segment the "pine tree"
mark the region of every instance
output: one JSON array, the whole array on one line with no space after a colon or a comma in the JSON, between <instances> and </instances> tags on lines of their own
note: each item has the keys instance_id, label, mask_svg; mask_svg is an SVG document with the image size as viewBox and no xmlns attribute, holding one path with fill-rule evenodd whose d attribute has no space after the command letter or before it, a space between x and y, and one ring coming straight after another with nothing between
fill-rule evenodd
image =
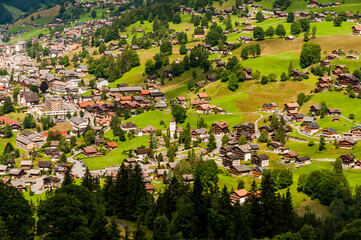
<instances>
[{"instance_id":1,"label":"pine tree","mask_svg":"<svg viewBox=\"0 0 361 240\"><path fill-rule=\"evenodd\" d=\"M261 207L260 205L262 214L259 220L261 226L258 232L259 236L264 237L269 236L273 236L277 233L275 227L277 227L277 198L276 194L277 190L276 185L272 177L270 172L265 172L262 177L261 186L261 196L260 201L262 202Z\"/></svg>"},{"instance_id":2,"label":"pine tree","mask_svg":"<svg viewBox=\"0 0 361 240\"><path fill-rule=\"evenodd\" d=\"M107 235L107 230L106 225L107 227L108 222L105 217L106 216L100 215L102 216L98 216L93 222L91 227L91 231L90 240L108 240Z\"/></svg>"},{"instance_id":3,"label":"pine tree","mask_svg":"<svg viewBox=\"0 0 361 240\"><path fill-rule=\"evenodd\" d=\"M289 188L288 188L286 193L284 197L283 195L282 202L282 208L281 213L282 213L280 226L281 225L283 227L282 232L284 232L293 231L295 226L294 224L295 222L295 214L292 201L292 197Z\"/></svg>"},{"instance_id":4,"label":"pine tree","mask_svg":"<svg viewBox=\"0 0 361 240\"><path fill-rule=\"evenodd\" d=\"M82 182L82 186L83 186L90 190L88 191L93 191L95 190L93 177L92 176L88 168L86 168L86 171L83 178Z\"/></svg>"},{"instance_id":5,"label":"pine tree","mask_svg":"<svg viewBox=\"0 0 361 240\"><path fill-rule=\"evenodd\" d=\"M133 235L133 240L148 240L145 227L141 225L140 221L138 220L136 224L136 228Z\"/></svg>"},{"instance_id":6,"label":"pine tree","mask_svg":"<svg viewBox=\"0 0 361 240\"><path fill-rule=\"evenodd\" d=\"M337 174L341 174L343 173L342 162L342 158L339 157L339 159L338 157L334 163L334 165L333 172Z\"/></svg>"},{"instance_id":7,"label":"pine tree","mask_svg":"<svg viewBox=\"0 0 361 240\"><path fill-rule=\"evenodd\" d=\"M107 225L106 229L107 235L106 233L107 238L105 239L110 240L119 240L121 237L120 230L118 224L116 222L114 216L110 224Z\"/></svg>"},{"instance_id":8,"label":"pine tree","mask_svg":"<svg viewBox=\"0 0 361 240\"><path fill-rule=\"evenodd\" d=\"M167 240L170 238L169 231L169 221L167 217L163 215L156 218L154 222L154 229L153 240Z\"/></svg>"},{"instance_id":9,"label":"pine tree","mask_svg":"<svg viewBox=\"0 0 361 240\"><path fill-rule=\"evenodd\" d=\"M62 186L64 186L69 185L73 183L73 175L71 173L71 167L68 167L65 173L64 180L62 184Z\"/></svg>"}]
</instances>

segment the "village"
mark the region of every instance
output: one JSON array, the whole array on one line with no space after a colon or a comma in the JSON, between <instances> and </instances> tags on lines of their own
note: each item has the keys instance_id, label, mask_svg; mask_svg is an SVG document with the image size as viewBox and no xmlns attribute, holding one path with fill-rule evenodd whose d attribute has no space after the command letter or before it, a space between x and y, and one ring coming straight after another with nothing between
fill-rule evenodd
<instances>
[{"instance_id":1,"label":"village","mask_svg":"<svg viewBox=\"0 0 361 240\"><path fill-rule=\"evenodd\" d=\"M191 7L190 3L176 3L170 8L150 2L149 9L131 1L116 1L106 0L88 1L76 0L49 7L22 17L12 23L0 24L0 164L0 177L2 182L19 190L27 200L35 201L45 199L47 192L62 188L69 175L78 186L85 178L95 178L101 186L118 181L124 165L132 170L135 165L140 168L145 190L155 199L161 198L175 179L192 190L200 171L204 179L217 179L216 186L227 188L232 206L243 206L254 194L261 195L262 191L253 187L270 174L276 178L275 183L278 193L286 194L286 189L296 196L294 206L299 212L316 211L316 217L323 218L325 203L300 188L302 176L314 171L332 170L338 162L352 189L359 185L361 169L361 64L359 44L361 33L360 13L349 9L350 2L305 1L300 8L295 8L290 1L276 1L272 4L261 1L216 1L210 5Z\"/></svg>"}]
</instances>

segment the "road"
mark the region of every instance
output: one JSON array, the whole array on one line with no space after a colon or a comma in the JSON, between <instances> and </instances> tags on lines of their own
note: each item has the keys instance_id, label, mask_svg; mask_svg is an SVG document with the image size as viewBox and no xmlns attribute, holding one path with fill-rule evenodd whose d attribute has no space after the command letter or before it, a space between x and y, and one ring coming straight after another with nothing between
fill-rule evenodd
<instances>
[{"instance_id":1,"label":"road","mask_svg":"<svg viewBox=\"0 0 361 240\"><path fill-rule=\"evenodd\" d=\"M68 162L69 161L73 163L72 170L72 174L78 176L76 177L82 178L84 175L84 171L82 165L78 159L77 161L74 157L80 153L82 151L75 151L73 155L72 156L68 158Z\"/></svg>"}]
</instances>

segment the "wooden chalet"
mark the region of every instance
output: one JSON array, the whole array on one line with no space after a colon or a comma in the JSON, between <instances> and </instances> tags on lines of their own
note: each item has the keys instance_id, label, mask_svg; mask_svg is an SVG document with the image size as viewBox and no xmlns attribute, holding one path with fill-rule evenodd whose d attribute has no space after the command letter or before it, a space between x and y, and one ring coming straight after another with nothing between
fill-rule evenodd
<instances>
[{"instance_id":1,"label":"wooden chalet","mask_svg":"<svg viewBox=\"0 0 361 240\"><path fill-rule=\"evenodd\" d=\"M355 160L355 156L351 153L346 153L348 154L344 154L339 157L342 159L342 164L345 166L349 167L354 165Z\"/></svg>"},{"instance_id":2,"label":"wooden chalet","mask_svg":"<svg viewBox=\"0 0 361 240\"><path fill-rule=\"evenodd\" d=\"M296 110L296 112L299 108L300 107L298 103L287 103L283 105L285 106L284 107L285 111Z\"/></svg>"},{"instance_id":3,"label":"wooden chalet","mask_svg":"<svg viewBox=\"0 0 361 240\"><path fill-rule=\"evenodd\" d=\"M287 161L291 161L291 162L295 160L299 155L297 152L293 151L291 152L285 153L282 158Z\"/></svg>"},{"instance_id":4,"label":"wooden chalet","mask_svg":"<svg viewBox=\"0 0 361 240\"><path fill-rule=\"evenodd\" d=\"M232 166L229 171L231 174L238 175L238 176L245 175L249 174L252 169L252 168L245 165L235 165L237 166Z\"/></svg>"},{"instance_id":5,"label":"wooden chalet","mask_svg":"<svg viewBox=\"0 0 361 240\"><path fill-rule=\"evenodd\" d=\"M338 144L340 148L352 149L357 143L358 142L352 139L347 137L344 137L339 140Z\"/></svg>"},{"instance_id":6,"label":"wooden chalet","mask_svg":"<svg viewBox=\"0 0 361 240\"><path fill-rule=\"evenodd\" d=\"M102 153L97 151L95 147L86 147L88 148L84 148L82 151L83 155L87 156L85 157L90 157L101 156L102 154Z\"/></svg>"},{"instance_id":7,"label":"wooden chalet","mask_svg":"<svg viewBox=\"0 0 361 240\"><path fill-rule=\"evenodd\" d=\"M326 129L323 129L322 131L322 135L328 136L332 136L337 134L337 130L333 129L334 128L330 128Z\"/></svg>"},{"instance_id":8,"label":"wooden chalet","mask_svg":"<svg viewBox=\"0 0 361 240\"><path fill-rule=\"evenodd\" d=\"M317 112L321 110L321 105L312 105L310 108L310 112L313 114L317 114Z\"/></svg>"},{"instance_id":9,"label":"wooden chalet","mask_svg":"<svg viewBox=\"0 0 361 240\"><path fill-rule=\"evenodd\" d=\"M228 128L229 124L228 123L224 121L220 121L220 122L213 123L212 127L214 134L218 135L222 134L226 134L229 133L229 129Z\"/></svg>"},{"instance_id":10,"label":"wooden chalet","mask_svg":"<svg viewBox=\"0 0 361 240\"><path fill-rule=\"evenodd\" d=\"M269 156L265 154L256 154L258 155L253 155L252 158L252 163L253 165L261 167L265 167L269 165Z\"/></svg>"},{"instance_id":11,"label":"wooden chalet","mask_svg":"<svg viewBox=\"0 0 361 240\"><path fill-rule=\"evenodd\" d=\"M352 127L351 128L350 133L353 137L354 136L360 137L361 135L361 127L359 124L358 126Z\"/></svg>"},{"instance_id":12,"label":"wooden chalet","mask_svg":"<svg viewBox=\"0 0 361 240\"><path fill-rule=\"evenodd\" d=\"M303 130L304 131L310 135L314 134L315 133L320 130L320 127L318 123L306 123L306 124Z\"/></svg>"},{"instance_id":13,"label":"wooden chalet","mask_svg":"<svg viewBox=\"0 0 361 240\"><path fill-rule=\"evenodd\" d=\"M353 74L346 73L344 74L340 74L338 78L338 83L341 85L357 85L358 83L358 78L353 75Z\"/></svg>"},{"instance_id":14,"label":"wooden chalet","mask_svg":"<svg viewBox=\"0 0 361 240\"><path fill-rule=\"evenodd\" d=\"M339 109L329 109L328 111L329 115L333 116L334 115L341 115L341 110Z\"/></svg>"},{"instance_id":15,"label":"wooden chalet","mask_svg":"<svg viewBox=\"0 0 361 240\"><path fill-rule=\"evenodd\" d=\"M263 104L262 107L262 111L267 112L274 112L277 108L277 104L275 103L269 103L267 104Z\"/></svg>"},{"instance_id":16,"label":"wooden chalet","mask_svg":"<svg viewBox=\"0 0 361 240\"><path fill-rule=\"evenodd\" d=\"M357 26L353 26L352 29L352 35L357 36L361 36L361 25L355 25Z\"/></svg>"},{"instance_id":17,"label":"wooden chalet","mask_svg":"<svg viewBox=\"0 0 361 240\"><path fill-rule=\"evenodd\" d=\"M246 189L239 189L241 190L237 190L230 193L231 203L234 204L239 203L241 205L245 202L247 197L248 197L249 193Z\"/></svg>"},{"instance_id":18,"label":"wooden chalet","mask_svg":"<svg viewBox=\"0 0 361 240\"><path fill-rule=\"evenodd\" d=\"M312 163L311 162L311 161L310 157L306 156L302 156L304 157L296 157L295 162L296 163L300 165L304 165Z\"/></svg>"},{"instance_id":19,"label":"wooden chalet","mask_svg":"<svg viewBox=\"0 0 361 240\"><path fill-rule=\"evenodd\" d=\"M250 133L248 134L253 135L255 132L255 124L249 122L245 122L245 123L240 124L233 127L233 131L236 136L238 135L242 135L242 133Z\"/></svg>"}]
</instances>

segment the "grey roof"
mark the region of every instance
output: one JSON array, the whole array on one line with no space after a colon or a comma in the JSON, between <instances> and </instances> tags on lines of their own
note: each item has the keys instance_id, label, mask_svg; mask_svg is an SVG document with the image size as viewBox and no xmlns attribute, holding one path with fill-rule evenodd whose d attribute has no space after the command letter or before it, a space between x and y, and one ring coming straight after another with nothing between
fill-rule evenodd
<instances>
[{"instance_id":1,"label":"grey roof","mask_svg":"<svg viewBox=\"0 0 361 240\"><path fill-rule=\"evenodd\" d=\"M73 123L78 125L83 123L87 121L86 120L79 117L73 117L69 119L71 120L70 121Z\"/></svg>"},{"instance_id":2,"label":"grey roof","mask_svg":"<svg viewBox=\"0 0 361 240\"><path fill-rule=\"evenodd\" d=\"M16 140L26 145L32 142L32 141L25 137L20 136L20 138L19 136Z\"/></svg>"}]
</instances>

